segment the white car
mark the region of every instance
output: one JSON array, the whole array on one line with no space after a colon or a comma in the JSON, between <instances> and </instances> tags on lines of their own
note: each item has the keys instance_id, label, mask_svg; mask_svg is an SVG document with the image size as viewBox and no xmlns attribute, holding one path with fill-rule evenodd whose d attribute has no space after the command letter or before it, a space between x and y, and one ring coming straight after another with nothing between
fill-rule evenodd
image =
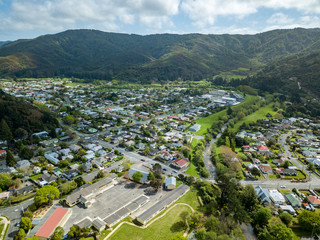
<instances>
[{"instance_id":1,"label":"white car","mask_svg":"<svg viewBox=\"0 0 320 240\"><path fill-rule=\"evenodd\" d=\"M281 185L281 186L279 187L283 189L287 187L285 185Z\"/></svg>"}]
</instances>

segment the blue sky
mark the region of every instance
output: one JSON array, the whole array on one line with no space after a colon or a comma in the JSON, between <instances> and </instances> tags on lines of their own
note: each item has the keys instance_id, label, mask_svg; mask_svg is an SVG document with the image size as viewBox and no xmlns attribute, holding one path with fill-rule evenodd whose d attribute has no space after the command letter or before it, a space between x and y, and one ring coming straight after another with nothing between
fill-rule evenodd
<instances>
[{"instance_id":1,"label":"blue sky","mask_svg":"<svg viewBox=\"0 0 320 240\"><path fill-rule=\"evenodd\" d=\"M225 33L234 34L253 34L279 28L283 29L299 27L310 28L320 27L320 0L0 0L0 41L28 38L33 38L41 35L60 32L69 29L96 29L104 31L141 34L168 33L176 33L180 34L191 33L221 34Z\"/></svg>"}]
</instances>

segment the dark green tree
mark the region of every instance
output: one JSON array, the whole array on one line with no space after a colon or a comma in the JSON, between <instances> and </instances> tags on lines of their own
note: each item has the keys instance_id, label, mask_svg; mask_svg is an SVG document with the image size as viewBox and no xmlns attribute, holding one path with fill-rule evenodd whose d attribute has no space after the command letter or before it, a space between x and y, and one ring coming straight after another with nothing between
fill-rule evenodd
<instances>
[{"instance_id":1,"label":"dark green tree","mask_svg":"<svg viewBox=\"0 0 320 240\"><path fill-rule=\"evenodd\" d=\"M132 176L132 180L135 182L139 183L141 180L143 176L143 175L140 171L136 171Z\"/></svg>"},{"instance_id":2,"label":"dark green tree","mask_svg":"<svg viewBox=\"0 0 320 240\"><path fill-rule=\"evenodd\" d=\"M6 160L6 164L11 167L15 166L16 161L13 155L10 150L7 151Z\"/></svg>"},{"instance_id":3,"label":"dark green tree","mask_svg":"<svg viewBox=\"0 0 320 240\"><path fill-rule=\"evenodd\" d=\"M9 141L13 139L12 133L6 121L4 120L6 119L2 119L0 123L0 138L1 140L5 140Z\"/></svg>"}]
</instances>

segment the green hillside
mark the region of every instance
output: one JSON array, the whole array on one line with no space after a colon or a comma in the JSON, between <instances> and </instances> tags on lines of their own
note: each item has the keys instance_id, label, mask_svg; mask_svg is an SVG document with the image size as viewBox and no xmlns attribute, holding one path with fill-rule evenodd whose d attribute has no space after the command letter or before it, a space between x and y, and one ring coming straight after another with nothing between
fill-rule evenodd
<instances>
[{"instance_id":1,"label":"green hillside","mask_svg":"<svg viewBox=\"0 0 320 240\"><path fill-rule=\"evenodd\" d=\"M49 132L55 130L55 127L59 126L57 119L53 117L53 116L50 112L43 109L40 109L32 105L24 100L5 93L0 89L0 127L1 125L0 134L1 136L6 135L6 136L10 135L9 139L15 138L19 138L23 135L29 135L35 132L39 132L45 130ZM3 127L3 120L5 121L7 126ZM8 126L10 130L7 135Z\"/></svg>"},{"instance_id":2,"label":"green hillside","mask_svg":"<svg viewBox=\"0 0 320 240\"><path fill-rule=\"evenodd\" d=\"M320 36L320 29L299 29L289 30L276 30L254 35L218 35L188 34L184 35L170 34L159 34L143 36L131 34L108 33L94 30L71 30L52 35L41 36L35 39L15 41L0 47L0 76L23 77L46 77L59 76L109 80L114 79L145 83L155 81L175 80L179 78L186 80L198 80L225 72L240 71L242 75L248 75L275 61L296 53L305 52L311 53Z\"/></svg>"},{"instance_id":3,"label":"green hillside","mask_svg":"<svg viewBox=\"0 0 320 240\"><path fill-rule=\"evenodd\" d=\"M311 93L319 96L320 88L320 52L318 47L315 52L310 53L296 54L276 62L266 67L259 72L253 77L248 79L248 84L258 89L270 92L279 92L295 94L299 93L303 94L307 93Z\"/></svg>"}]
</instances>

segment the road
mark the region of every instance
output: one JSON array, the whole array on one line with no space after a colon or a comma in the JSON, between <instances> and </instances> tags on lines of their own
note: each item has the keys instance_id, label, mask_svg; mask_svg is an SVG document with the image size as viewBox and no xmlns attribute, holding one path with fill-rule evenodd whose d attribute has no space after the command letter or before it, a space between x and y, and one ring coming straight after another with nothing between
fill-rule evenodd
<instances>
[{"instance_id":1,"label":"road","mask_svg":"<svg viewBox=\"0 0 320 240\"><path fill-rule=\"evenodd\" d=\"M17 234L19 229L16 225L20 220L22 216L23 212L22 210L24 210L30 205L33 203L33 199L30 199L18 205L10 207L8 207L0 209L0 215L4 215L8 217L10 220L10 225L6 239L13 239L13 236Z\"/></svg>"}]
</instances>

